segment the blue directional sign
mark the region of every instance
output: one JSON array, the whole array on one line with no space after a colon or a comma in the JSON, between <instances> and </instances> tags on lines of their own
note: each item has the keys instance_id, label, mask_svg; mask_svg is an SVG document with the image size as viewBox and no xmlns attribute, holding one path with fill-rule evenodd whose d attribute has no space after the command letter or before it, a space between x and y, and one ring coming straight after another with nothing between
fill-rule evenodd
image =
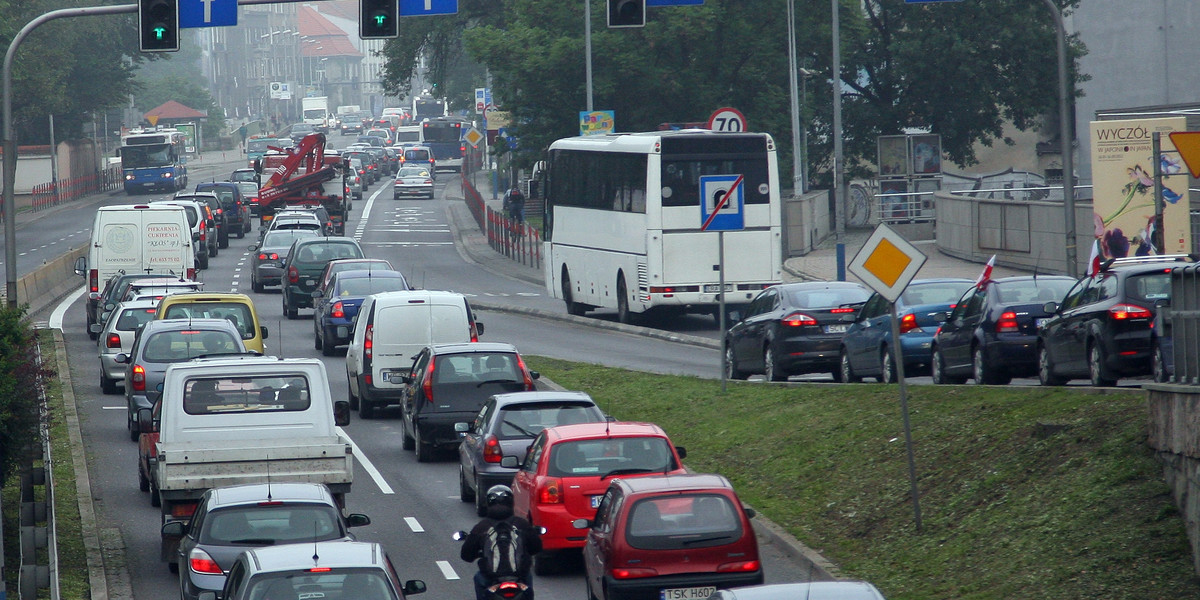
<instances>
[{"instance_id":1,"label":"blue directional sign","mask_svg":"<svg viewBox=\"0 0 1200 600\"><path fill-rule=\"evenodd\" d=\"M744 229L744 175L707 175L699 177L701 219L701 231L727 231Z\"/></svg>"},{"instance_id":2,"label":"blue directional sign","mask_svg":"<svg viewBox=\"0 0 1200 600\"><path fill-rule=\"evenodd\" d=\"M696 5L703 5L705 0L646 0L646 6L649 7L673 6Z\"/></svg>"},{"instance_id":3,"label":"blue directional sign","mask_svg":"<svg viewBox=\"0 0 1200 600\"><path fill-rule=\"evenodd\" d=\"M454 14L458 13L458 0L399 0L399 13L401 17L423 16Z\"/></svg>"},{"instance_id":4,"label":"blue directional sign","mask_svg":"<svg viewBox=\"0 0 1200 600\"><path fill-rule=\"evenodd\" d=\"M237 25L237 0L179 0L178 16L180 28L193 28Z\"/></svg>"}]
</instances>

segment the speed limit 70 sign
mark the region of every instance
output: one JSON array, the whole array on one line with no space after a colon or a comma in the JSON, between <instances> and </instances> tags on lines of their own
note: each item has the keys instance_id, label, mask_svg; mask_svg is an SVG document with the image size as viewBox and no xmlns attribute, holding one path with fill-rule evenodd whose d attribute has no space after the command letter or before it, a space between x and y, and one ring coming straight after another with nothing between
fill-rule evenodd
<instances>
[{"instance_id":1,"label":"speed limit 70 sign","mask_svg":"<svg viewBox=\"0 0 1200 600\"><path fill-rule=\"evenodd\" d=\"M747 131L745 117L739 110L729 107L722 107L713 112L708 121L707 128L716 132L724 132L735 133Z\"/></svg>"}]
</instances>

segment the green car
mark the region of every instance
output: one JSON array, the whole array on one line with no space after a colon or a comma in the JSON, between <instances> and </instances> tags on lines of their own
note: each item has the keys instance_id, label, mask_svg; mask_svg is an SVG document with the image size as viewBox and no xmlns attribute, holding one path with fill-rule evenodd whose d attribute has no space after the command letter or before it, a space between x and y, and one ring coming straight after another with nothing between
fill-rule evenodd
<instances>
[{"instance_id":1,"label":"green car","mask_svg":"<svg viewBox=\"0 0 1200 600\"><path fill-rule=\"evenodd\" d=\"M297 239L288 251L287 259L283 266L282 297L283 312L288 319L296 319L299 308L311 308L313 304L313 293L316 289L321 275L330 260L348 258L365 258L363 251L357 242L350 238L328 236Z\"/></svg>"}]
</instances>

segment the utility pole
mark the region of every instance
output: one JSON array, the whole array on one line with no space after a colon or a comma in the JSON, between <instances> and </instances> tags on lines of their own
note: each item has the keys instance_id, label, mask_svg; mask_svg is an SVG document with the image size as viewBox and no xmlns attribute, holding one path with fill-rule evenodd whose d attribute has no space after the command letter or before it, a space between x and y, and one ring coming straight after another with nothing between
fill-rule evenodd
<instances>
[{"instance_id":1,"label":"utility pole","mask_svg":"<svg viewBox=\"0 0 1200 600\"><path fill-rule=\"evenodd\" d=\"M845 207L846 189L844 183L844 168L840 66L840 35L839 0L832 0L832 29L833 51L831 79L833 90L834 180L835 204L836 277L838 281L846 281L846 262L844 238L845 234Z\"/></svg>"}]
</instances>

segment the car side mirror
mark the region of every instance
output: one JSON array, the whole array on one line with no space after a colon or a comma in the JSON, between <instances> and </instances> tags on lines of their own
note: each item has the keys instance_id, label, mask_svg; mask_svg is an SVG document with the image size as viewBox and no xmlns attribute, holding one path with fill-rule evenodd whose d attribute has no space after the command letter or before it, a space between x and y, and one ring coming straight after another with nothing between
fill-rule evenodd
<instances>
[{"instance_id":1,"label":"car side mirror","mask_svg":"<svg viewBox=\"0 0 1200 600\"><path fill-rule=\"evenodd\" d=\"M268 339L268 330L266 326L260 326L260 334L262 339Z\"/></svg>"},{"instance_id":2,"label":"car side mirror","mask_svg":"<svg viewBox=\"0 0 1200 600\"><path fill-rule=\"evenodd\" d=\"M323 293L319 290L315 290L311 293L311 297L315 299L323 297Z\"/></svg>"},{"instance_id":3,"label":"car side mirror","mask_svg":"<svg viewBox=\"0 0 1200 600\"><path fill-rule=\"evenodd\" d=\"M405 582L403 591L405 595L412 595L424 593L426 590L426 585L422 580L409 580Z\"/></svg>"},{"instance_id":4,"label":"car side mirror","mask_svg":"<svg viewBox=\"0 0 1200 600\"><path fill-rule=\"evenodd\" d=\"M540 379L540 372L536 371L529 371L531 379L536 380Z\"/></svg>"},{"instance_id":5,"label":"car side mirror","mask_svg":"<svg viewBox=\"0 0 1200 600\"><path fill-rule=\"evenodd\" d=\"M137 411L137 419L139 431L144 432L153 432L157 431L157 425L154 421L151 408L142 408Z\"/></svg>"},{"instance_id":6,"label":"car side mirror","mask_svg":"<svg viewBox=\"0 0 1200 600\"><path fill-rule=\"evenodd\" d=\"M592 526L592 522L589 520L580 518L572 521L572 526L576 529L587 529Z\"/></svg>"},{"instance_id":7,"label":"car side mirror","mask_svg":"<svg viewBox=\"0 0 1200 600\"><path fill-rule=\"evenodd\" d=\"M685 459L687 455L686 448L681 446L674 446L677 452L680 459Z\"/></svg>"},{"instance_id":8,"label":"car side mirror","mask_svg":"<svg viewBox=\"0 0 1200 600\"><path fill-rule=\"evenodd\" d=\"M516 456L503 456L500 463L502 467L509 468L515 468L519 466L519 462Z\"/></svg>"},{"instance_id":9,"label":"car side mirror","mask_svg":"<svg viewBox=\"0 0 1200 600\"><path fill-rule=\"evenodd\" d=\"M485 330L484 324L481 322L476 321L475 325L476 325L477 336L478 335L482 336L484 334Z\"/></svg>"},{"instance_id":10,"label":"car side mirror","mask_svg":"<svg viewBox=\"0 0 1200 600\"><path fill-rule=\"evenodd\" d=\"M102 325L98 323L93 323L93 324L89 326L89 331L92 333L99 333L102 329Z\"/></svg>"},{"instance_id":11,"label":"car side mirror","mask_svg":"<svg viewBox=\"0 0 1200 600\"><path fill-rule=\"evenodd\" d=\"M1050 314L1056 314L1061 306L1057 302L1049 301L1044 304L1042 308L1045 313Z\"/></svg>"},{"instance_id":12,"label":"car side mirror","mask_svg":"<svg viewBox=\"0 0 1200 600\"><path fill-rule=\"evenodd\" d=\"M74 266L74 271L77 275L86 276L87 266L86 256L81 256L76 259Z\"/></svg>"},{"instance_id":13,"label":"car side mirror","mask_svg":"<svg viewBox=\"0 0 1200 600\"><path fill-rule=\"evenodd\" d=\"M372 521L366 514L352 513L346 517L346 523L348 527L356 527L370 525Z\"/></svg>"},{"instance_id":14,"label":"car side mirror","mask_svg":"<svg viewBox=\"0 0 1200 600\"><path fill-rule=\"evenodd\" d=\"M348 401L335 401L333 408L335 425L340 426L346 426L350 424L350 407Z\"/></svg>"},{"instance_id":15,"label":"car side mirror","mask_svg":"<svg viewBox=\"0 0 1200 600\"><path fill-rule=\"evenodd\" d=\"M115 309L117 303L111 302L108 303L106 303L104 307L104 311L111 311Z\"/></svg>"},{"instance_id":16,"label":"car side mirror","mask_svg":"<svg viewBox=\"0 0 1200 600\"><path fill-rule=\"evenodd\" d=\"M183 537L185 530L185 522L181 521L170 521L162 526L161 531L161 535L167 537Z\"/></svg>"},{"instance_id":17,"label":"car side mirror","mask_svg":"<svg viewBox=\"0 0 1200 600\"><path fill-rule=\"evenodd\" d=\"M743 507L743 509L748 518L754 518L757 514L757 513L753 508L747 507Z\"/></svg>"}]
</instances>

